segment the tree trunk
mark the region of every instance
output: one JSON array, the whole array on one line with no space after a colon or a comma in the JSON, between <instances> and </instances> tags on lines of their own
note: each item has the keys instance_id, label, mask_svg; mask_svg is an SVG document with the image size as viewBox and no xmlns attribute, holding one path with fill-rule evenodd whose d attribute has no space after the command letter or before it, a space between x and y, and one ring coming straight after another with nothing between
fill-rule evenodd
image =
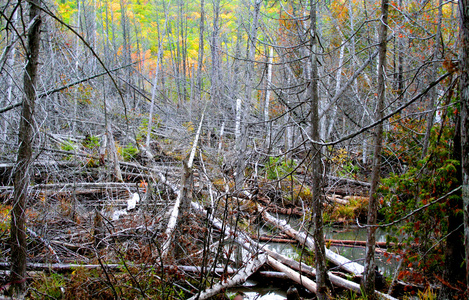
<instances>
[{"instance_id":1,"label":"tree trunk","mask_svg":"<svg viewBox=\"0 0 469 300\"><path fill-rule=\"evenodd\" d=\"M253 18L251 30L249 34L249 40L247 46L247 59L245 85L246 83L245 90L244 104L241 109L242 113L240 126L240 137L239 141L236 141L236 148L237 156L236 171L235 186L237 190L241 190L243 188L244 176L244 172L246 165L247 135L248 133L246 121L248 120L247 116L249 116L253 97L253 86L255 81L254 68L254 63L257 39L257 31L259 24L260 9L263 1L255 0L253 11Z\"/></svg>"},{"instance_id":2,"label":"tree trunk","mask_svg":"<svg viewBox=\"0 0 469 300\"><path fill-rule=\"evenodd\" d=\"M29 167L31 162L32 154L33 126L33 118L36 98L35 87L37 76L37 70L40 45L40 30L41 20L39 7L39 1L31 1L29 5L29 16L30 20L37 18L34 24L28 32L28 42L26 51L27 63L24 75L23 81L24 94L19 131L19 145L16 170L14 176L14 194L13 199L15 199L11 213L11 271L10 280L12 283L13 293L20 295L24 292L26 275L26 210L30 171Z\"/></svg>"},{"instance_id":3,"label":"tree trunk","mask_svg":"<svg viewBox=\"0 0 469 300\"><path fill-rule=\"evenodd\" d=\"M383 135L383 124L379 123L376 127L374 132L375 136L373 165L371 181L370 196L368 212L368 225L371 225L367 229L367 241L365 261L365 269L363 278L364 292L368 299L375 299L374 291L375 289L375 273L376 269L375 260L375 245L376 239L375 235L376 227L373 226L377 221L378 198L376 194L380 176L382 143ZM387 45L387 29L388 7L388 0L382 0L381 5L381 14L379 34L378 75L378 100L375 120L379 120L383 118L384 114L385 86L386 49Z\"/></svg>"},{"instance_id":4,"label":"tree trunk","mask_svg":"<svg viewBox=\"0 0 469 300\"><path fill-rule=\"evenodd\" d=\"M312 186L313 201L312 205L313 211L313 237L315 241L314 247L315 255L315 263L317 271L316 281L317 287L317 295L319 300L327 299L327 290L326 283L327 275L323 227L321 194L322 174L323 170L321 156L321 147L317 142L320 140L319 131L320 122L319 117L318 67L317 65L318 41L318 37L316 25L316 1L310 1L310 13L311 27L310 35L311 51L310 55L311 73L309 88L309 101L311 101L311 138L313 139L312 148L312 175L313 179Z\"/></svg>"},{"instance_id":5,"label":"tree trunk","mask_svg":"<svg viewBox=\"0 0 469 300\"><path fill-rule=\"evenodd\" d=\"M429 93L429 102L427 108L428 112L427 121L426 131L424 139L421 158L423 159L427 155L429 146L430 144L431 130L433 127L434 120L434 116L436 112L436 108L435 104L438 97L437 90L435 86ZM442 12L443 0L439 0L438 16L438 20L434 46L433 58L433 62L431 67L431 71L429 83L436 80L438 76L438 69L440 65L438 62L441 58L440 47L441 34Z\"/></svg>"},{"instance_id":6,"label":"tree trunk","mask_svg":"<svg viewBox=\"0 0 469 300\"><path fill-rule=\"evenodd\" d=\"M466 287L469 287L469 0L459 0L460 26L460 67L461 71L460 84L460 94L462 107L461 112L461 131L462 167L463 187L462 192L464 211L465 244L466 272ZM465 292L468 293L469 289Z\"/></svg>"},{"instance_id":7,"label":"tree trunk","mask_svg":"<svg viewBox=\"0 0 469 300\"><path fill-rule=\"evenodd\" d=\"M457 287L465 280L463 263L464 261L464 227L462 226L464 217L460 212L463 207L461 197L461 192L459 192L448 199L448 226L447 230L448 234L446 238L444 269L443 275L445 281L449 283L449 285L443 285L439 295L439 299L456 299L458 295L457 290L450 287ZM460 120L457 120L456 125L455 135L453 139L453 150L452 159L459 161L461 161L461 141ZM458 187L462 180L462 167L457 165L457 174L458 182L454 182L451 187L452 190Z\"/></svg>"},{"instance_id":8,"label":"tree trunk","mask_svg":"<svg viewBox=\"0 0 469 300\"><path fill-rule=\"evenodd\" d=\"M270 117L269 115L270 101L272 85L272 65L274 52L274 48L272 47L271 46L269 51L268 58L267 67L266 90L265 94L264 113L264 120L266 128L266 148L270 150L271 134L271 127L269 121Z\"/></svg>"}]
</instances>

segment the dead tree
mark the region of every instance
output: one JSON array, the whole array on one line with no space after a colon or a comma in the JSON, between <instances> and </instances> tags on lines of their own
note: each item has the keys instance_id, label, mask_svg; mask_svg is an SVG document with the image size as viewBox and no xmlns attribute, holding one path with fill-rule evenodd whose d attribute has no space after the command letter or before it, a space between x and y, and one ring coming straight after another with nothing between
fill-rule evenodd
<instances>
[{"instance_id":1,"label":"dead tree","mask_svg":"<svg viewBox=\"0 0 469 300\"><path fill-rule=\"evenodd\" d=\"M27 63L23 79L24 94L18 138L19 138L19 147L17 157L17 163L14 178L14 198L13 208L11 212L11 274L10 279L15 294L21 295L24 291L26 278L26 211L28 195L28 190L30 174L30 166L32 158L33 131L34 113L36 94L36 86L40 46L40 28L42 20L40 14L40 1L34 0L29 3L29 19L34 22L28 33L28 40L26 52Z\"/></svg>"}]
</instances>

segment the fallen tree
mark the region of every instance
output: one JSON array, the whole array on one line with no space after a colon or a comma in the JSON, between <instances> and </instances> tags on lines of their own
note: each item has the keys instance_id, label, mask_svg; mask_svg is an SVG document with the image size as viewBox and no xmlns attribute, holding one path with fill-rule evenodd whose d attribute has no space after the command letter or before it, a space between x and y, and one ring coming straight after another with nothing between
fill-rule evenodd
<instances>
[{"instance_id":1,"label":"fallen tree","mask_svg":"<svg viewBox=\"0 0 469 300\"><path fill-rule=\"evenodd\" d=\"M305 245L311 249L314 249L314 241L307 233L299 232L291 227L286 221L280 220L270 215L267 211L263 210L262 213L264 220L278 228L297 240L302 244ZM326 258L344 270L355 275L361 275L364 270L363 266L348 259L328 249L325 249Z\"/></svg>"},{"instance_id":2,"label":"fallen tree","mask_svg":"<svg viewBox=\"0 0 469 300\"><path fill-rule=\"evenodd\" d=\"M189 299L190 300L201 299L199 300L207 299L220 293L224 290L228 288L236 286L244 282L252 275L261 267L262 267L267 260L267 256L263 254L260 254L252 258L247 264L246 264L244 268L240 269L234 276L224 281L220 282L216 284L212 287L200 292Z\"/></svg>"}]
</instances>

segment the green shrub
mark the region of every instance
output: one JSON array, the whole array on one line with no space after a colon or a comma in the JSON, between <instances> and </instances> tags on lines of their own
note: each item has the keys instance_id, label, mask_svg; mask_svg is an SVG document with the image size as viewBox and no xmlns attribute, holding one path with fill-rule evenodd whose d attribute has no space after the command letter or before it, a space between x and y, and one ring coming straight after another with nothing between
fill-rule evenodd
<instances>
[{"instance_id":1,"label":"green shrub","mask_svg":"<svg viewBox=\"0 0 469 300\"><path fill-rule=\"evenodd\" d=\"M274 180L280 179L289 175L294 171L297 166L296 162L295 161L291 159L285 160L284 158L276 157L269 157L269 160L265 170L267 175L268 180L269 179Z\"/></svg>"},{"instance_id":2,"label":"green shrub","mask_svg":"<svg viewBox=\"0 0 469 300\"><path fill-rule=\"evenodd\" d=\"M86 136L82 144L85 148L91 149L95 149L99 147L100 145L100 141L99 137L95 136Z\"/></svg>"},{"instance_id":3,"label":"green shrub","mask_svg":"<svg viewBox=\"0 0 469 300\"><path fill-rule=\"evenodd\" d=\"M127 161L135 159L136 155L139 151L138 149L131 144L129 143L127 146L121 149L121 154L124 160Z\"/></svg>"},{"instance_id":4,"label":"green shrub","mask_svg":"<svg viewBox=\"0 0 469 300\"><path fill-rule=\"evenodd\" d=\"M69 140L60 144L60 146L61 150L66 151L74 151L77 147L75 143L73 141Z\"/></svg>"}]
</instances>

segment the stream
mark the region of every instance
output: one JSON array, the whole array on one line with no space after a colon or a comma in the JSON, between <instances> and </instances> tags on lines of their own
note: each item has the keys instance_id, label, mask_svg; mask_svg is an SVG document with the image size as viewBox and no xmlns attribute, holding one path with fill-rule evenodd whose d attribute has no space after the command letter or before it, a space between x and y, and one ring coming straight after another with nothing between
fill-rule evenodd
<instances>
[{"instance_id":1,"label":"stream","mask_svg":"<svg viewBox=\"0 0 469 300\"><path fill-rule=\"evenodd\" d=\"M285 291L278 287L273 286L261 287L256 286L255 282L249 281L242 288L238 288L227 293L231 296L240 291L245 294L245 299L255 300L271 300L286 299ZM367 233L365 229L354 226L340 227L324 226L324 232L326 239L366 241L366 237ZM354 260L363 265L363 261L365 256L365 247L339 246L331 245L329 249L351 260ZM377 266L382 274L386 277L392 277L398 265L398 261L394 258L384 257L384 254L376 253L375 257ZM293 245L286 243L267 243L266 247L271 250L291 258L299 258L298 249ZM299 221L288 216L283 216L279 215L278 218L285 220L293 227L297 229ZM376 242L386 242L386 232L379 229L376 232ZM267 227L262 227L258 229L258 234L273 234L276 232Z\"/></svg>"}]
</instances>

